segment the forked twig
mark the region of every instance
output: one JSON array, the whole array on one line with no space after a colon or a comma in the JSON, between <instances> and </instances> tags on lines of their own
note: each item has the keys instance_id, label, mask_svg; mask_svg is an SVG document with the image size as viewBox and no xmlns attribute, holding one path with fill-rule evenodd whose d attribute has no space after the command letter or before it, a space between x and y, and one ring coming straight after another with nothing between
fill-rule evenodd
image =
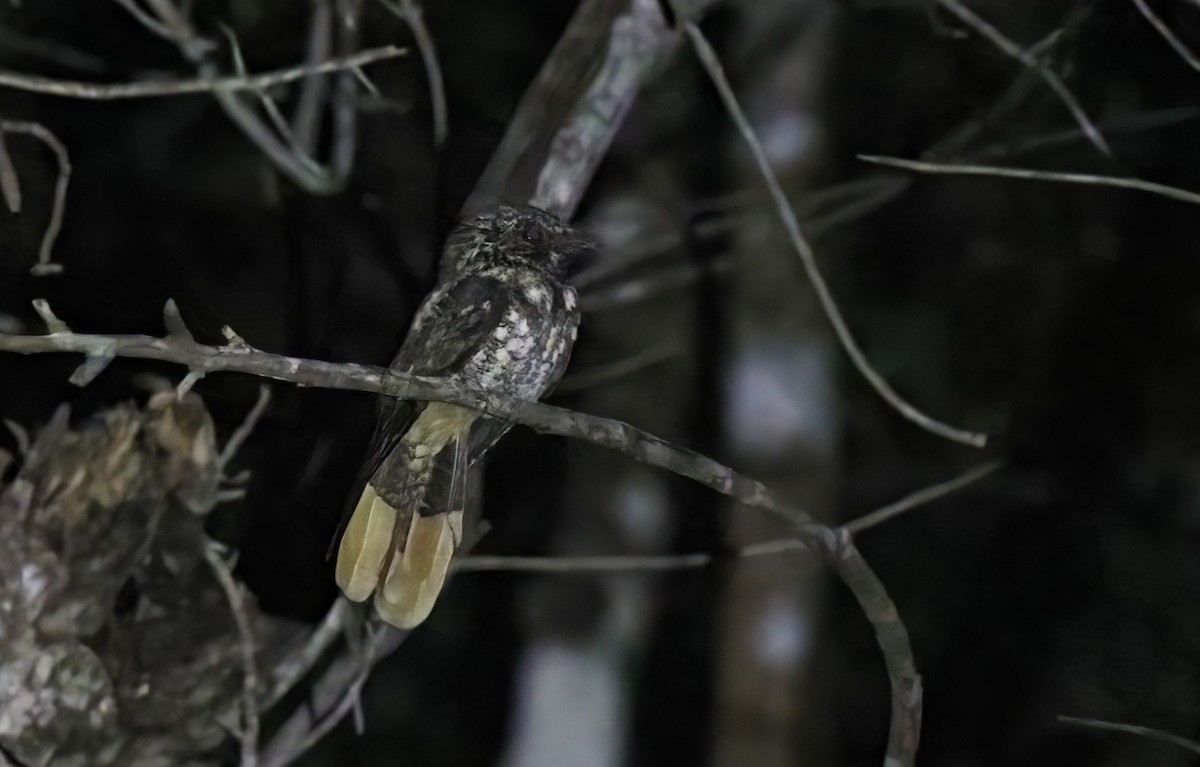
<instances>
[{"instance_id":1,"label":"forked twig","mask_svg":"<svg viewBox=\"0 0 1200 767\"><path fill-rule=\"evenodd\" d=\"M334 136L329 164L323 165L302 147L291 141L288 123L274 112L274 103L264 98L268 113L283 136L262 120L259 114L241 98L240 90L228 87L212 87L208 89L228 117L280 172L300 187L314 194L332 194L342 188L351 168L356 146L355 67L343 67L336 86L333 114ZM220 79L209 54L213 44L198 34L186 12L172 0L145 0L157 25L155 34L163 34L175 44L184 58L195 67L203 79L211 82ZM357 35L359 2L347 0L339 4L340 42L343 50L350 48Z\"/></svg>"},{"instance_id":2,"label":"forked twig","mask_svg":"<svg viewBox=\"0 0 1200 767\"><path fill-rule=\"evenodd\" d=\"M1023 48L1003 34L995 27L962 4L959 0L937 0L939 4L953 14L1004 53L1035 72L1058 97L1074 118L1091 143L1104 155L1111 157L1112 153L1107 143L1077 100L1059 76L1038 59L1032 52Z\"/></svg>"}]
</instances>

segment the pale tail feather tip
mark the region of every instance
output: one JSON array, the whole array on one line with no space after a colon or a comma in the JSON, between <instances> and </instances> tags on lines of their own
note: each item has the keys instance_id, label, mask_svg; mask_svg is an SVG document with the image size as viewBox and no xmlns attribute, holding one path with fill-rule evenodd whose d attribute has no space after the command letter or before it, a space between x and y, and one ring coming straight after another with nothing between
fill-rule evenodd
<instances>
[{"instance_id":1,"label":"pale tail feather tip","mask_svg":"<svg viewBox=\"0 0 1200 767\"><path fill-rule=\"evenodd\" d=\"M376 592L375 601L376 610L384 621L399 628L411 629L423 622L430 614L443 586L455 548L450 516L445 514L424 518L419 525L415 519L404 557L394 558L382 588ZM419 577L413 574L408 561L415 545L416 547L427 546L431 549L422 552L415 557L428 563L427 577ZM412 537L414 531L418 533L416 541Z\"/></svg>"},{"instance_id":2,"label":"pale tail feather tip","mask_svg":"<svg viewBox=\"0 0 1200 767\"><path fill-rule=\"evenodd\" d=\"M345 529L339 547L335 575L337 583L347 598L353 601L360 602L368 598L376 588L381 570L391 544L397 511L378 497L371 485L367 485Z\"/></svg>"}]
</instances>

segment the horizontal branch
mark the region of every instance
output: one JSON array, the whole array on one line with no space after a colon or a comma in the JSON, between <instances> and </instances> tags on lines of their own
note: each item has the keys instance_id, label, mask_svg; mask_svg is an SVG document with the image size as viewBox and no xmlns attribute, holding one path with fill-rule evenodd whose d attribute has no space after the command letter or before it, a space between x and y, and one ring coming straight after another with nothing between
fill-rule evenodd
<instances>
[{"instance_id":1,"label":"horizontal branch","mask_svg":"<svg viewBox=\"0 0 1200 767\"><path fill-rule=\"evenodd\" d=\"M48 95L87 100L116 100L160 97L223 91L227 92L265 89L313 76L354 69L370 64L406 55L408 50L395 46L382 46L314 65L306 65L271 71L256 75L105 84L63 80L41 76L0 70L0 86Z\"/></svg>"},{"instance_id":2,"label":"horizontal branch","mask_svg":"<svg viewBox=\"0 0 1200 767\"><path fill-rule=\"evenodd\" d=\"M1200 204L1200 193L1135 178L1098 175L1072 172L1062 172L972 164L945 163L911 160L893 157L870 155L858 155L859 160L873 164L930 174L980 176L1117 188L1145 192L1191 204Z\"/></svg>"},{"instance_id":3,"label":"horizontal branch","mask_svg":"<svg viewBox=\"0 0 1200 767\"><path fill-rule=\"evenodd\" d=\"M22 354L77 353L87 356L85 381L95 376L105 361L120 357L154 360L186 366L192 379L211 373L236 372L312 387L372 392L398 398L440 401L461 405L524 425L542 433L572 438L620 451L641 462L685 476L746 505L768 510L791 522L806 527L813 521L803 512L780 501L766 486L713 460L620 421L580 413L542 403L519 401L493 394L475 392L457 385L453 380L416 376L368 365L326 362L269 353L253 348L239 338L223 347L198 344L183 327L173 303L168 302L165 315L170 334L162 338L145 335L94 335L73 333L58 321L57 331L46 335L20 335L0 333L0 350ZM41 301L38 308L51 323L53 316Z\"/></svg>"}]
</instances>

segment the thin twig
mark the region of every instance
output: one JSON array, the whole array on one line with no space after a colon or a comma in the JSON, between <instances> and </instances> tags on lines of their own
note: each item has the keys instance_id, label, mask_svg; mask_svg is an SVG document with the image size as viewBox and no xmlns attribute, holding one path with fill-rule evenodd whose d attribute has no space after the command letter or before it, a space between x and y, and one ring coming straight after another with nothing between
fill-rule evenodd
<instances>
[{"instance_id":1,"label":"thin twig","mask_svg":"<svg viewBox=\"0 0 1200 767\"><path fill-rule=\"evenodd\" d=\"M19 176L9 154L3 132L0 130L0 187L6 206L12 214L20 214L22 207L22 196Z\"/></svg>"},{"instance_id":2,"label":"thin twig","mask_svg":"<svg viewBox=\"0 0 1200 767\"><path fill-rule=\"evenodd\" d=\"M702 568L728 559L754 558L792 552L812 552L811 546L799 538L785 538L752 544L728 553L712 554L703 552L675 555L617 555L561 557L541 556L499 556L477 555L456 558L453 567L456 572L492 572L499 571L557 573L624 573L672 571ZM924 488L858 518L842 527L854 536L888 521L896 516L945 497L991 474L1004 466L1001 461L990 461L979 465L950 480Z\"/></svg>"},{"instance_id":3,"label":"thin twig","mask_svg":"<svg viewBox=\"0 0 1200 767\"><path fill-rule=\"evenodd\" d=\"M342 189L352 166L356 145L355 66L340 71L334 103L333 120L335 133L329 166L323 165L301 147L290 141L290 128L271 102L264 100L269 115L286 138L278 136L240 96L233 88L217 87L209 90L228 117L283 175L308 192L321 195L332 194ZM202 78L211 81L219 80L218 71L209 56L211 44L198 34L185 12L175 4L175 0L145 0L158 22L186 60L194 65ZM339 2L341 50L350 50L356 47L358 2Z\"/></svg>"},{"instance_id":4,"label":"thin twig","mask_svg":"<svg viewBox=\"0 0 1200 767\"><path fill-rule=\"evenodd\" d=\"M380 4L392 13L405 21L413 35L414 41L420 53L429 88L433 122L434 145L440 149L444 145L448 130L448 114L443 76L432 35L424 21L422 9L414 0L379 0Z\"/></svg>"},{"instance_id":5,"label":"thin twig","mask_svg":"<svg viewBox=\"0 0 1200 767\"><path fill-rule=\"evenodd\" d=\"M408 636L408 632L387 627L370 636L364 646L338 658L324 671L311 690L309 705L300 706L275 733L260 755L261 767L286 767L338 723L356 705L358 688L375 663L393 653Z\"/></svg>"},{"instance_id":6,"label":"thin twig","mask_svg":"<svg viewBox=\"0 0 1200 767\"><path fill-rule=\"evenodd\" d=\"M334 82L332 97L332 138L329 164L336 179L343 180L350 175L357 149L358 91L359 84L358 68L341 71ZM342 51L351 50L357 47L361 28L360 17L364 0L336 0L338 45Z\"/></svg>"},{"instance_id":7,"label":"thin twig","mask_svg":"<svg viewBox=\"0 0 1200 767\"><path fill-rule=\"evenodd\" d=\"M319 719L314 722L311 727L293 747L293 751L284 758L269 757L265 762L264 767L282 767L312 747L336 727L348 713L359 705L362 687L369 675L375 659L366 660L359 674L350 683L338 702Z\"/></svg>"},{"instance_id":8,"label":"thin twig","mask_svg":"<svg viewBox=\"0 0 1200 767\"><path fill-rule=\"evenodd\" d=\"M1004 53L1037 73L1058 97L1071 114L1091 143L1106 156L1112 157L1112 151L1102 135L1092 122L1077 100L1058 75L1047 67L1029 51L1024 49L982 18L956 0L938 0L939 4L953 14Z\"/></svg>"},{"instance_id":9,"label":"thin twig","mask_svg":"<svg viewBox=\"0 0 1200 767\"><path fill-rule=\"evenodd\" d=\"M54 133L39 123L23 121L0 120L0 132L21 134L31 136L39 141L54 153L58 167L54 196L48 223L40 244L38 261L32 270L34 274L49 274L61 272L61 265L55 264L51 261L53 248L61 230L65 213L66 198L72 169L67 149Z\"/></svg>"},{"instance_id":10,"label":"thin twig","mask_svg":"<svg viewBox=\"0 0 1200 767\"><path fill-rule=\"evenodd\" d=\"M812 551L811 547L799 538L787 538L749 545L727 554L716 555L702 552L677 555L608 555L563 557L541 556L497 556L477 555L455 558L453 566L455 572L494 572L498 571L556 573L621 573L673 571L701 568L729 558L753 558L802 551Z\"/></svg>"},{"instance_id":11,"label":"thin twig","mask_svg":"<svg viewBox=\"0 0 1200 767\"><path fill-rule=\"evenodd\" d=\"M848 327L817 264L814 252L801 233L795 214L768 160L762 145L741 108L714 50L694 22L687 22L685 28L699 57L733 120L752 154L774 202L777 213L800 260L813 286L823 310L851 361L863 376L886 402L904 417L925 430L956 442L976 447L984 447L988 435L956 428L930 417L902 398L874 368L865 356Z\"/></svg>"},{"instance_id":12,"label":"thin twig","mask_svg":"<svg viewBox=\"0 0 1200 767\"><path fill-rule=\"evenodd\" d=\"M321 116L328 100L329 90L329 79L323 76L306 79L297 102L291 125L291 133L297 146L303 151L310 154L315 153L320 137ZM313 7L306 50L306 62L311 64L329 58L332 41L333 10L329 0L313 0ZM350 70L358 76L362 69L356 67Z\"/></svg>"},{"instance_id":13,"label":"thin twig","mask_svg":"<svg viewBox=\"0 0 1200 767\"><path fill-rule=\"evenodd\" d=\"M231 76L211 78L207 77L162 81L104 84L71 81L0 70L0 86L49 95L86 100L115 100L160 97L209 93L218 90L226 90L231 92L252 91L276 86L315 76L358 68L366 65L407 55L408 50L395 46L381 46L313 65L305 65L271 71L246 77Z\"/></svg>"},{"instance_id":14,"label":"thin twig","mask_svg":"<svg viewBox=\"0 0 1200 767\"><path fill-rule=\"evenodd\" d=\"M284 662L277 666L272 673L271 688L261 706L265 709L273 705L299 683L343 633L355 623L355 609L348 600L339 596L327 612L322 621L307 638L303 646L296 651L288 654Z\"/></svg>"},{"instance_id":15,"label":"thin twig","mask_svg":"<svg viewBox=\"0 0 1200 767\"><path fill-rule=\"evenodd\" d=\"M554 389L556 394L580 391L605 385L658 365L680 355L680 350L667 344L649 348L625 359L565 376Z\"/></svg>"},{"instance_id":16,"label":"thin twig","mask_svg":"<svg viewBox=\"0 0 1200 767\"><path fill-rule=\"evenodd\" d=\"M224 592L237 627L243 670L242 721L238 736L241 743L241 767L258 767L258 745L260 728L258 710L258 676L256 658L256 643L242 588L234 578L231 567L222 556L223 546L207 539L201 545L203 554Z\"/></svg>"},{"instance_id":17,"label":"thin twig","mask_svg":"<svg viewBox=\"0 0 1200 767\"><path fill-rule=\"evenodd\" d=\"M264 384L259 387L259 393L255 404L247 414L243 421L228 439L222 449L218 462L223 467L227 467L234 458L261 418L270 402L271 394L269 387Z\"/></svg>"},{"instance_id":18,"label":"thin twig","mask_svg":"<svg viewBox=\"0 0 1200 767\"><path fill-rule=\"evenodd\" d=\"M975 466L953 479L919 490L853 521L843 526L854 536L863 531L876 526L898 515L943 497L978 481L1003 467L1003 461L993 460Z\"/></svg>"},{"instance_id":19,"label":"thin twig","mask_svg":"<svg viewBox=\"0 0 1200 767\"><path fill-rule=\"evenodd\" d=\"M1108 136L1136 133L1194 120L1200 115L1200 109L1193 107L1183 107L1126 114L1103 120L1099 124ZM1068 129L1031 137L1018 142L998 141L971 152L968 156L973 160L996 159L1024 154L1052 146L1076 141L1084 137L1076 125Z\"/></svg>"},{"instance_id":20,"label":"thin twig","mask_svg":"<svg viewBox=\"0 0 1200 767\"><path fill-rule=\"evenodd\" d=\"M1090 729L1136 735L1175 746L1200 756L1200 743L1168 732L1142 726L1104 721L1100 720L1067 716L1058 716L1057 721L1063 724Z\"/></svg>"},{"instance_id":21,"label":"thin twig","mask_svg":"<svg viewBox=\"0 0 1200 767\"><path fill-rule=\"evenodd\" d=\"M32 37L10 28L0 27L0 49L23 56L40 60L60 68L89 72L105 72L109 65L102 57L81 50L63 42Z\"/></svg>"},{"instance_id":22,"label":"thin twig","mask_svg":"<svg viewBox=\"0 0 1200 767\"><path fill-rule=\"evenodd\" d=\"M282 114L274 100L266 89L259 88L254 91L263 110L281 138L293 147L293 151L299 151L289 124ZM248 74L239 42L233 29L223 23L219 25L230 47L230 51L235 73L238 77L246 78Z\"/></svg>"},{"instance_id":23,"label":"thin twig","mask_svg":"<svg viewBox=\"0 0 1200 767\"><path fill-rule=\"evenodd\" d=\"M113 0L127 11L142 26L156 35L166 40L174 42L174 38L171 32L152 15L140 6L136 0Z\"/></svg>"},{"instance_id":24,"label":"thin twig","mask_svg":"<svg viewBox=\"0 0 1200 767\"><path fill-rule=\"evenodd\" d=\"M1195 70L1200 71L1200 60L1173 32L1159 16L1142 0L1132 0L1139 11L1185 62Z\"/></svg>"},{"instance_id":25,"label":"thin twig","mask_svg":"<svg viewBox=\"0 0 1200 767\"><path fill-rule=\"evenodd\" d=\"M951 175L984 176L1129 189L1146 192L1190 204L1200 204L1200 194L1179 188L1133 178L1066 172L1061 172L982 165L927 162L886 156L858 155L858 159L870 163L925 173Z\"/></svg>"}]
</instances>

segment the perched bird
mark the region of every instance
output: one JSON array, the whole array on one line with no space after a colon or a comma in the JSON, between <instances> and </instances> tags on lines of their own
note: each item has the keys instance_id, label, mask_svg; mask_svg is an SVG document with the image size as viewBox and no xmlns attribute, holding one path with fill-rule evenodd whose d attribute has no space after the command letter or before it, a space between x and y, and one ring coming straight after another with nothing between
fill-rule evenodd
<instances>
[{"instance_id":1,"label":"perched bird","mask_svg":"<svg viewBox=\"0 0 1200 767\"><path fill-rule=\"evenodd\" d=\"M503 394L517 399L537 400L558 382L567 364L579 325L578 296L566 280L567 266L592 247L585 238L550 215L537 209L495 206L459 224L449 236L443 254L437 287L424 299L392 368L403 373L444 377L467 390ZM384 621L400 628L412 628L427 618L443 585L453 554L462 540L467 476L470 467L511 425L447 403L388 400L377 424L369 476L340 540L335 580L348 599L361 602L374 595L375 609Z\"/></svg>"}]
</instances>

